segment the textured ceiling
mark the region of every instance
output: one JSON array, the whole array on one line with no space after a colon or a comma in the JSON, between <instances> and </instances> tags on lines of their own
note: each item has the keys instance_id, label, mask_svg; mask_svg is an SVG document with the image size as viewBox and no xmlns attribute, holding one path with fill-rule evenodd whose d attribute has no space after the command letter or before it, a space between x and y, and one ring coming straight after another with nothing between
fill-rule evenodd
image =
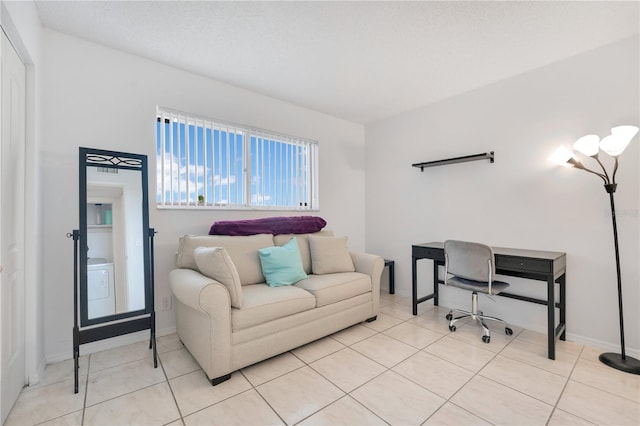
<instances>
[{"instance_id":1,"label":"textured ceiling","mask_svg":"<svg viewBox=\"0 0 640 426\"><path fill-rule=\"evenodd\" d=\"M629 2L431 2L191 2L177 1L113 2L37 1L41 22L45 27L186 70L357 123L367 123L385 118L492 83L565 58L639 33L639 2Z\"/></svg>"}]
</instances>

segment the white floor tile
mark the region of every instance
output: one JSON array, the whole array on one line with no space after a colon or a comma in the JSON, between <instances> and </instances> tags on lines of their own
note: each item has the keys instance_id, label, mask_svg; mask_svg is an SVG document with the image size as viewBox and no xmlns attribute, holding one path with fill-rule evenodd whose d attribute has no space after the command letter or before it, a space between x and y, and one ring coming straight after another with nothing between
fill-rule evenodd
<instances>
[{"instance_id":1,"label":"white floor tile","mask_svg":"<svg viewBox=\"0 0 640 426\"><path fill-rule=\"evenodd\" d=\"M157 338L156 341L157 352L162 353L174 350L183 348L184 346L176 333L175 333Z\"/></svg>"},{"instance_id":2,"label":"white floor tile","mask_svg":"<svg viewBox=\"0 0 640 426\"><path fill-rule=\"evenodd\" d=\"M166 380L164 372L160 366L154 368L152 358L146 358L141 360L99 371L90 375L87 387L87 397L85 402L86 406L90 406L118 396L162 382Z\"/></svg>"},{"instance_id":3,"label":"white floor tile","mask_svg":"<svg viewBox=\"0 0 640 426\"><path fill-rule=\"evenodd\" d=\"M434 306L432 308L408 321L409 323L424 327L443 334L449 333L449 328L448 330L449 321L445 319L449 309L439 306Z\"/></svg>"},{"instance_id":4,"label":"white floor tile","mask_svg":"<svg viewBox=\"0 0 640 426\"><path fill-rule=\"evenodd\" d=\"M166 374L169 379L177 377L200 369L199 365L186 348L176 349L159 355L160 360Z\"/></svg>"},{"instance_id":5,"label":"white floor tile","mask_svg":"<svg viewBox=\"0 0 640 426\"><path fill-rule=\"evenodd\" d=\"M358 324L333 334L331 337L343 344L348 346L372 336L378 332L361 324Z\"/></svg>"},{"instance_id":6,"label":"white floor tile","mask_svg":"<svg viewBox=\"0 0 640 426\"><path fill-rule=\"evenodd\" d=\"M383 366L375 362L350 348L346 348L310 364L311 367L345 392L349 392L380 374L387 369Z\"/></svg>"},{"instance_id":7,"label":"white floor tile","mask_svg":"<svg viewBox=\"0 0 640 426\"><path fill-rule=\"evenodd\" d=\"M510 341L522 331L519 327L510 326L513 332L513 335L507 335L503 324L492 321L485 321L486 324L490 331L490 343L485 343L482 339L484 334L481 326L476 322L472 320L466 320L464 326L460 326L462 322L456 323L457 330L449 334L451 337L496 353L501 351Z\"/></svg>"},{"instance_id":8,"label":"white floor tile","mask_svg":"<svg viewBox=\"0 0 640 426\"><path fill-rule=\"evenodd\" d=\"M86 376L81 376L79 382L79 392L74 395L74 380L71 379L22 392L9 414L4 424L5 426L16 425L32 425L60 417L82 409L85 396L85 390Z\"/></svg>"},{"instance_id":9,"label":"white floor tile","mask_svg":"<svg viewBox=\"0 0 640 426\"><path fill-rule=\"evenodd\" d=\"M610 367L599 361L592 361L580 358L578 361L571 375L572 380L601 389L619 396L627 398L636 402L640 403L640 375L629 374Z\"/></svg>"},{"instance_id":10,"label":"white floor tile","mask_svg":"<svg viewBox=\"0 0 640 426\"><path fill-rule=\"evenodd\" d=\"M152 351L150 350L148 341L144 341L125 346L115 348L96 353L90 354L90 365L89 369L90 373L139 360L153 357Z\"/></svg>"},{"instance_id":11,"label":"white floor tile","mask_svg":"<svg viewBox=\"0 0 640 426\"><path fill-rule=\"evenodd\" d=\"M389 329L382 333L386 335L401 341L416 348L421 349L443 337L443 334L412 324L405 322Z\"/></svg>"},{"instance_id":12,"label":"white floor tile","mask_svg":"<svg viewBox=\"0 0 640 426\"><path fill-rule=\"evenodd\" d=\"M352 345L351 348L357 351L388 368L392 367L412 355L418 351L417 349L404 343L382 334L378 334Z\"/></svg>"},{"instance_id":13,"label":"white floor tile","mask_svg":"<svg viewBox=\"0 0 640 426\"><path fill-rule=\"evenodd\" d=\"M477 372L492 359L496 356L494 353L483 348L462 342L449 336L446 336L427 347L423 350L471 371Z\"/></svg>"},{"instance_id":14,"label":"white floor tile","mask_svg":"<svg viewBox=\"0 0 640 426\"><path fill-rule=\"evenodd\" d=\"M210 406L230 397L246 391L252 388L251 384L239 373L233 373L230 379L213 387L202 369L194 372L186 374L170 380L169 383L178 406L182 415L186 416L197 411Z\"/></svg>"},{"instance_id":15,"label":"white floor tile","mask_svg":"<svg viewBox=\"0 0 640 426\"><path fill-rule=\"evenodd\" d=\"M84 425L139 425L166 424L181 418L167 382L165 382L136 391L104 402L85 409Z\"/></svg>"},{"instance_id":16,"label":"white floor tile","mask_svg":"<svg viewBox=\"0 0 640 426\"><path fill-rule=\"evenodd\" d=\"M426 421L423 425L428 425L441 426L445 425L456 426L491 425L491 424L463 409L449 402L447 402Z\"/></svg>"},{"instance_id":17,"label":"white floor tile","mask_svg":"<svg viewBox=\"0 0 640 426\"><path fill-rule=\"evenodd\" d=\"M388 424L378 417L369 410L349 396L346 396L323 409L298 424L301 425L310 426L319 425L346 426L386 425Z\"/></svg>"},{"instance_id":18,"label":"white floor tile","mask_svg":"<svg viewBox=\"0 0 640 426\"><path fill-rule=\"evenodd\" d=\"M548 426L570 426L589 425L593 425L593 423L574 415L556 408L553 413L548 423Z\"/></svg>"},{"instance_id":19,"label":"white floor tile","mask_svg":"<svg viewBox=\"0 0 640 426\"><path fill-rule=\"evenodd\" d=\"M34 389L40 387L74 378L74 360L72 359L67 360L47 365L42 376L37 384L28 386L28 390ZM89 355L79 357L79 376L86 376L88 369L89 359Z\"/></svg>"},{"instance_id":20,"label":"white floor tile","mask_svg":"<svg viewBox=\"0 0 640 426\"><path fill-rule=\"evenodd\" d=\"M331 337L326 337L300 347L291 351L295 356L299 358L304 362L308 364L330 354L339 351L346 346Z\"/></svg>"},{"instance_id":21,"label":"white floor tile","mask_svg":"<svg viewBox=\"0 0 640 426\"><path fill-rule=\"evenodd\" d=\"M569 380L567 386L558 403L557 408L599 425L633 425L637 426L640 422L640 404L630 400L593 387Z\"/></svg>"},{"instance_id":22,"label":"white floor tile","mask_svg":"<svg viewBox=\"0 0 640 426\"><path fill-rule=\"evenodd\" d=\"M184 418L186 426L199 425L205 426L212 425L222 425L220 426L233 425L241 426L250 425L283 425L284 423L255 390L252 389L211 406Z\"/></svg>"},{"instance_id":23,"label":"white floor tile","mask_svg":"<svg viewBox=\"0 0 640 426\"><path fill-rule=\"evenodd\" d=\"M438 395L446 399L448 399L473 377L474 373L470 371L426 352L421 351L395 366L392 370Z\"/></svg>"},{"instance_id":24,"label":"white floor tile","mask_svg":"<svg viewBox=\"0 0 640 426\"><path fill-rule=\"evenodd\" d=\"M277 356L244 368L241 372L254 387L285 374L297 369L305 365L302 361L289 352Z\"/></svg>"},{"instance_id":25,"label":"white floor tile","mask_svg":"<svg viewBox=\"0 0 640 426\"><path fill-rule=\"evenodd\" d=\"M380 308L380 312L386 315L394 317L404 321L408 320L413 318L411 307L403 304L394 303L389 305L383 306Z\"/></svg>"},{"instance_id":26,"label":"white floor tile","mask_svg":"<svg viewBox=\"0 0 640 426\"><path fill-rule=\"evenodd\" d=\"M289 426L297 423L342 397L344 393L338 388L309 367L304 367L257 387L258 391L267 402Z\"/></svg>"},{"instance_id":27,"label":"white floor tile","mask_svg":"<svg viewBox=\"0 0 640 426\"><path fill-rule=\"evenodd\" d=\"M540 400L550 405L555 405L567 381L567 378L554 374L542 369L507 358L498 355L478 373L482 376L517 390L523 393Z\"/></svg>"},{"instance_id":28,"label":"white floor tile","mask_svg":"<svg viewBox=\"0 0 640 426\"><path fill-rule=\"evenodd\" d=\"M399 294L390 294L387 292L381 292L380 297L380 307L396 303L406 303L408 300L410 306L411 297L403 296Z\"/></svg>"},{"instance_id":29,"label":"white floor tile","mask_svg":"<svg viewBox=\"0 0 640 426\"><path fill-rule=\"evenodd\" d=\"M544 425L550 417L553 407L527 395L483 377L476 376L456 394L452 397L450 401L477 416L493 424L510 425Z\"/></svg>"},{"instance_id":30,"label":"white floor tile","mask_svg":"<svg viewBox=\"0 0 640 426\"><path fill-rule=\"evenodd\" d=\"M547 344L536 344L516 338L509 343L500 353L500 355L541 368L553 373L566 377L570 375L580 353L581 347L574 348L569 346L564 349L557 348L556 353L556 359L552 360L548 358L548 349Z\"/></svg>"},{"instance_id":31,"label":"white floor tile","mask_svg":"<svg viewBox=\"0 0 640 426\"><path fill-rule=\"evenodd\" d=\"M371 322L364 322L363 325L375 331L380 332L392 327L403 322L403 320L387 315L383 313L379 313L376 320Z\"/></svg>"},{"instance_id":32,"label":"white floor tile","mask_svg":"<svg viewBox=\"0 0 640 426\"><path fill-rule=\"evenodd\" d=\"M444 403L444 399L392 371L387 371L354 391L350 395L377 415L390 424L409 425L421 424Z\"/></svg>"},{"instance_id":33,"label":"white floor tile","mask_svg":"<svg viewBox=\"0 0 640 426\"><path fill-rule=\"evenodd\" d=\"M67 415L56 418L43 423L40 423L39 426L80 426L82 423L83 414L82 409L78 411L74 412Z\"/></svg>"}]
</instances>

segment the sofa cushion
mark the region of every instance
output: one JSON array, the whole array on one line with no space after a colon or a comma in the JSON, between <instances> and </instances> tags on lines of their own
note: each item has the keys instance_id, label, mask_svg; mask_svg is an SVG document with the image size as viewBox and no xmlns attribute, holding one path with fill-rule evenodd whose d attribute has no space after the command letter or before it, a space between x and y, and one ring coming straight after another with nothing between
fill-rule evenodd
<instances>
[{"instance_id":1,"label":"sofa cushion","mask_svg":"<svg viewBox=\"0 0 640 426\"><path fill-rule=\"evenodd\" d=\"M311 257L312 269L312 274L328 274L342 272L353 272L355 269L347 244L347 237L310 236L309 239L309 245Z\"/></svg>"},{"instance_id":2,"label":"sofa cushion","mask_svg":"<svg viewBox=\"0 0 640 426\"><path fill-rule=\"evenodd\" d=\"M316 299L312 294L299 287L293 286L270 287L266 284L257 284L243 287L243 301L241 309L232 309L231 318L233 330L240 330L276 319L315 308L316 304Z\"/></svg>"},{"instance_id":3,"label":"sofa cushion","mask_svg":"<svg viewBox=\"0 0 640 426\"><path fill-rule=\"evenodd\" d=\"M258 250L259 257L261 262L263 275L265 276L268 285L272 287L290 285L307 278L307 274L303 270L298 244L295 237L286 244L282 246L273 246Z\"/></svg>"},{"instance_id":4,"label":"sofa cushion","mask_svg":"<svg viewBox=\"0 0 640 426\"><path fill-rule=\"evenodd\" d=\"M329 230L323 230L318 232L309 234L290 234L274 235L274 242L276 246L282 246L289 242L292 237L296 238L299 248L302 260L303 268L306 274L312 274L310 249L308 240L310 236L333 236L333 232Z\"/></svg>"},{"instance_id":5,"label":"sofa cushion","mask_svg":"<svg viewBox=\"0 0 640 426\"><path fill-rule=\"evenodd\" d=\"M273 236L269 234L261 234L249 236L192 236L186 235L180 238L176 262L178 267L199 270L195 261L194 254L195 247L224 247L235 266L240 279L241 285L247 285L261 283L265 282L258 254L258 249L273 246Z\"/></svg>"},{"instance_id":6,"label":"sofa cushion","mask_svg":"<svg viewBox=\"0 0 640 426\"><path fill-rule=\"evenodd\" d=\"M241 308L242 300L242 288L238 274L233 262L224 248L220 247L197 247L194 251L194 255L197 266L201 273L206 276L212 278L221 283L226 287L230 294L231 306L237 308Z\"/></svg>"},{"instance_id":7,"label":"sofa cushion","mask_svg":"<svg viewBox=\"0 0 640 426\"><path fill-rule=\"evenodd\" d=\"M314 295L316 299L316 306L319 307L327 305L372 291L372 286L370 277L365 274L354 272L341 273L317 275L310 275L309 278L298 282L295 286L303 289Z\"/></svg>"}]
</instances>

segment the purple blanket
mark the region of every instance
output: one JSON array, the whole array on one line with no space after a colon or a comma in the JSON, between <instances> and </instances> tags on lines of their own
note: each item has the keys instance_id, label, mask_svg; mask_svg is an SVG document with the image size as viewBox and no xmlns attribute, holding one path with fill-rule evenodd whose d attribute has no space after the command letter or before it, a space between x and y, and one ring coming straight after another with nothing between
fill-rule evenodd
<instances>
[{"instance_id":1,"label":"purple blanket","mask_svg":"<svg viewBox=\"0 0 640 426\"><path fill-rule=\"evenodd\" d=\"M218 221L214 222L209 231L209 235L221 235L242 236L260 234L271 234L275 235L282 234L300 234L318 232L327 224L323 218L314 216L295 216L293 217L273 217L248 220L226 221Z\"/></svg>"}]
</instances>

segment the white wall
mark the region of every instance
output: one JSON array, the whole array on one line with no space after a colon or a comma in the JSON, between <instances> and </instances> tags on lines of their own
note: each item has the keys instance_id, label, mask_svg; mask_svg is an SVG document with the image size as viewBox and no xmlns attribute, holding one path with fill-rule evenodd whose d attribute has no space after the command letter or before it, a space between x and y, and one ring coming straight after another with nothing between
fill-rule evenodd
<instances>
[{"instance_id":1,"label":"white wall","mask_svg":"<svg viewBox=\"0 0 640 426\"><path fill-rule=\"evenodd\" d=\"M340 120L290 104L45 29L44 33L46 73L44 84L43 110L45 117L41 152L43 185L44 233L42 241L46 304L45 309L45 355L48 362L71 357L73 313L72 297L73 283L72 277L73 245L64 235L78 226L78 147L82 146L146 154L150 162L149 184L150 194L155 194L155 114L157 105L318 140L320 152L320 212L312 212L325 218L336 234L349 236L351 249L364 250L364 126ZM156 307L169 293L167 275L173 264L178 237L183 234L206 234L213 220L249 218L291 213L156 210L154 202L150 206L150 225L160 231L155 240ZM156 317L159 333L175 328L174 311L160 311Z\"/></svg>"},{"instance_id":2,"label":"white wall","mask_svg":"<svg viewBox=\"0 0 640 426\"><path fill-rule=\"evenodd\" d=\"M611 347L619 345L615 262L609 201L599 178L581 171L550 166L547 159L559 144L571 145L579 136L592 133L606 136L612 126L623 124L639 125L639 47L637 36L541 68L401 115L366 126L366 218L367 250L396 260L396 291L407 295L411 293L411 244L456 239L479 241L496 246L567 252L567 331L570 339ZM615 195L620 243L627 348L637 352L640 347L639 204L639 136L622 156L617 179L619 186ZM495 303L483 297L480 302L485 312L496 314L514 324L546 332L546 307L498 297ZM481 161L430 168L421 173L412 163L486 152L495 150L496 162ZM458 289L442 287L441 305L469 308L471 295ZM517 291L545 298L546 285L540 283L507 277ZM420 296L431 292L430 261L421 261L419 268Z\"/></svg>"}]
</instances>

